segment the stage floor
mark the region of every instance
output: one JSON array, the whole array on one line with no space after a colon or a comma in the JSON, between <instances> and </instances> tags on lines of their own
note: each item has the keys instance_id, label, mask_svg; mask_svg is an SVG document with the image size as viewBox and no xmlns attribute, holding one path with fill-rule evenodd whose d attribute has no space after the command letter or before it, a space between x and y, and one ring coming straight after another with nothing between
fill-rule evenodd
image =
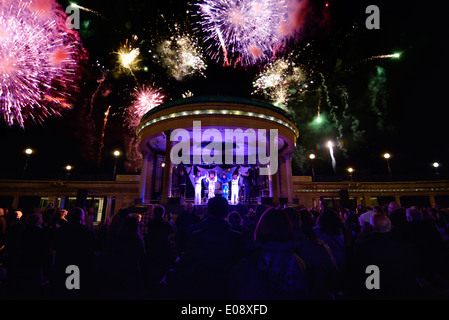
<instances>
[{"instance_id":1,"label":"stage floor","mask_svg":"<svg viewBox=\"0 0 449 320\"><path fill-rule=\"evenodd\" d=\"M184 210L185 204L181 204L165 203L167 204L162 204L164 207L166 211L170 212L175 215L179 214ZM141 204L131 207L131 211L132 210L134 209L136 213L141 213L146 211L146 209L150 204L146 203L148 204ZM196 207L197 212L201 213L203 209L203 208L207 207L207 203L203 203L205 204L195 205L194 203L194 207ZM231 212L236 210L237 205L229 204L229 208L228 211ZM253 201L249 206L255 209L258 203L257 201ZM150 203L154 205L160 204L161 203ZM246 203L239 203L243 205L249 205ZM193 204L193 202L187 201Z\"/></svg>"}]
</instances>

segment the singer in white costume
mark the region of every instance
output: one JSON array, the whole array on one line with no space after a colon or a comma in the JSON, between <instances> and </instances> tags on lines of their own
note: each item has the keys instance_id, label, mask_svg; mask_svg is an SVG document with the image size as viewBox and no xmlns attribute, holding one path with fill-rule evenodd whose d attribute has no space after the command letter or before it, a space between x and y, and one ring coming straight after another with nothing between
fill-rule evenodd
<instances>
[{"instance_id":1,"label":"singer in white costume","mask_svg":"<svg viewBox=\"0 0 449 320\"><path fill-rule=\"evenodd\" d=\"M231 180L231 204L237 204L239 200L239 188L240 188L239 184L240 174L238 174L234 173Z\"/></svg>"},{"instance_id":2,"label":"singer in white costume","mask_svg":"<svg viewBox=\"0 0 449 320\"><path fill-rule=\"evenodd\" d=\"M201 197L202 185L202 181L205 177L206 178L207 171L204 172L204 174L203 176L200 170L201 169L197 169L196 175L194 175L194 167L192 167L190 172L190 176L194 177L193 178L195 194L194 203L197 204L201 204Z\"/></svg>"},{"instance_id":3,"label":"singer in white costume","mask_svg":"<svg viewBox=\"0 0 449 320\"><path fill-rule=\"evenodd\" d=\"M210 173L206 180L208 183L208 199L215 197L215 188L217 180L217 176L214 173Z\"/></svg>"}]
</instances>

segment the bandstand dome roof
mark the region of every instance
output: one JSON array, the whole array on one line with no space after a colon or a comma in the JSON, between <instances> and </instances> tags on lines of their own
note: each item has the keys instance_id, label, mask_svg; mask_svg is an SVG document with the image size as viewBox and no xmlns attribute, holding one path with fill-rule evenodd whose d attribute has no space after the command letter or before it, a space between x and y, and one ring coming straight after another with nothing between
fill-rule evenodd
<instances>
[{"instance_id":1,"label":"bandstand dome roof","mask_svg":"<svg viewBox=\"0 0 449 320\"><path fill-rule=\"evenodd\" d=\"M240 128L244 130L248 128L269 130L277 129L279 134L278 143L279 151L293 152L299 132L292 118L285 110L263 101L236 97L220 96L197 96L166 102L152 109L143 116L136 130L140 148L143 152L147 148L160 153L165 152L166 136L164 131L182 128L192 132L193 121L201 121L201 129L213 128L223 131L229 128Z\"/></svg>"}]
</instances>

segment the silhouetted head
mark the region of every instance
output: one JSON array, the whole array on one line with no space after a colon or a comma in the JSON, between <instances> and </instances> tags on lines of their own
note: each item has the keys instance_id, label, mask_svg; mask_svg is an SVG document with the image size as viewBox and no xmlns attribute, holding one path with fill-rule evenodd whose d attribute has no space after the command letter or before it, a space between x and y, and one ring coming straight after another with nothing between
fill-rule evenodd
<instances>
[{"instance_id":1,"label":"silhouetted head","mask_svg":"<svg viewBox=\"0 0 449 320\"><path fill-rule=\"evenodd\" d=\"M162 219L162 215L163 216L165 212L165 208L163 206L159 205L154 208L154 215L155 219L159 219L158 220Z\"/></svg>"},{"instance_id":2,"label":"silhouetted head","mask_svg":"<svg viewBox=\"0 0 449 320\"><path fill-rule=\"evenodd\" d=\"M411 208L406 209L406 213L407 221L418 221L423 220L423 216L420 210L418 210L415 206L409 207Z\"/></svg>"},{"instance_id":3,"label":"silhouetted head","mask_svg":"<svg viewBox=\"0 0 449 320\"><path fill-rule=\"evenodd\" d=\"M240 225L241 221L241 217L239 213L236 211L232 211L228 216L228 222L233 226Z\"/></svg>"},{"instance_id":4,"label":"silhouetted head","mask_svg":"<svg viewBox=\"0 0 449 320\"><path fill-rule=\"evenodd\" d=\"M301 225L301 221L299 213L297 210L291 207L288 207L284 209L292 223L294 230L299 230Z\"/></svg>"},{"instance_id":5,"label":"silhouetted head","mask_svg":"<svg viewBox=\"0 0 449 320\"><path fill-rule=\"evenodd\" d=\"M391 228L391 223L389 219L386 215L379 213L375 213L377 214L372 215L370 219L370 224L374 232L384 233L386 232L390 232Z\"/></svg>"},{"instance_id":6,"label":"silhouetted head","mask_svg":"<svg viewBox=\"0 0 449 320\"><path fill-rule=\"evenodd\" d=\"M256 227L254 235L254 239L262 243L266 243L270 241L287 243L286 242L294 240L294 233L293 226L288 216L285 211L281 208L270 208L265 211L262 215Z\"/></svg>"},{"instance_id":7,"label":"silhouetted head","mask_svg":"<svg viewBox=\"0 0 449 320\"><path fill-rule=\"evenodd\" d=\"M229 205L227 199L226 199L221 196L217 196L210 199L209 199L207 209L208 216L213 216L223 218L227 215L228 211L228 207Z\"/></svg>"},{"instance_id":8,"label":"silhouetted head","mask_svg":"<svg viewBox=\"0 0 449 320\"><path fill-rule=\"evenodd\" d=\"M317 224L322 232L327 233L325 234L337 235L342 233L343 229L343 223L338 214L334 209L330 208L326 208L319 216L317 220Z\"/></svg>"},{"instance_id":9,"label":"silhouetted head","mask_svg":"<svg viewBox=\"0 0 449 320\"><path fill-rule=\"evenodd\" d=\"M75 207L70 210L67 215L67 221L70 223L74 223L74 224L78 223L79 224L83 224L85 215L83 209L79 207Z\"/></svg>"},{"instance_id":10,"label":"silhouetted head","mask_svg":"<svg viewBox=\"0 0 449 320\"><path fill-rule=\"evenodd\" d=\"M193 211L193 204L189 202L188 201L185 205L185 211L189 213Z\"/></svg>"}]
</instances>

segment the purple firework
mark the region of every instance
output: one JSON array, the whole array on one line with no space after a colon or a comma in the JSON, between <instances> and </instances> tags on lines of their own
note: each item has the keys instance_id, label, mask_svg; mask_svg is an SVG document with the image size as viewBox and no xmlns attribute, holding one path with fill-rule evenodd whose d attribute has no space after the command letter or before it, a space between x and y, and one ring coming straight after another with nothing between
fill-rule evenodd
<instances>
[{"instance_id":1,"label":"purple firework","mask_svg":"<svg viewBox=\"0 0 449 320\"><path fill-rule=\"evenodd\" d=\"M202 30L207 32L206 40L210 43L208 49L212 57L218 60L222 53L226 65L229 61L240 62L247 65L254 64L266 60L271 57L281 42L293 34L288 30L293 15L300 2L296 0L203 0L197 4L198 8L196 14L201 18L200 23Z\"/></svg>"},{"instance_id":2,"label":"purple firework","mask_svg":"<svg viewBox=\"0 0 449 320\"><path fill-rule=\"evenodd\" d=\"M0 112L8 125L18 124L23 127L28 121L41 123L47 116L59 115L63 109L72 108L69 100L70 92L75 86L76 69L78 64L76 58L81 49L78 33L66 28L65 20L67 17L61 7L53 0L36 0L32 1L0 0Z\"/></svg>"}]
</instances>

